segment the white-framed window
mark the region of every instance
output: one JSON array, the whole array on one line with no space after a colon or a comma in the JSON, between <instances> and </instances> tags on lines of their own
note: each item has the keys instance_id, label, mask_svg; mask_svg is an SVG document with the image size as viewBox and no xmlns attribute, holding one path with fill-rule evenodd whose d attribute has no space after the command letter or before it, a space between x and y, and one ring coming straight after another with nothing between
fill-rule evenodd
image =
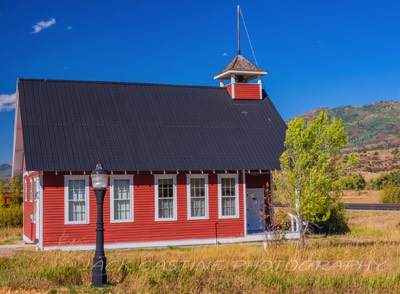
<instances>
[{"instance_id":1,"label":"white-framed window","mask_svg":"<svg viewBox=\"0 0 400 294\"><path fill-rule=\"evenodd\" d=\"M34 177L36 178L33 178L34 187L33 196L33 210L34 220L36 223L37 217L37 207L39 195L40 186L39 177Z\"/></svg>"},{"instance_id":2,"label":"white-framed window","mask_svg":"<svg viewBox=\"0 0 400 294\"><path fill-rule=\"evenodd\" d=\"M133 176L121 175L114 175L110 177L110 203L111 217L110 219L112 223L127 222L133 222L134 218L134 211L133 180Z\"/></svg>"},{"instance_id":3,"label":"white-framed window","mask_svg":"<svg viewBox=\"0 0 400 294\"><path fill-rule=\"evenodd\" d=\"M202 174L196 175L192 174L187 176L187 203L188 219L191 220L204 219L208 219L208 176Z\"/></svg>"},{"instance_id":4,"label":"white-framed window","mask_svg":"<svg viewBox=\"0 0 400 294\"><path fill-rule=\"evenodd\" d=\"M239 195L238 178L238 174L222 174L218 176L218 200L219 218L239 218Z\"/></svg>"},{"instance_id":5,"label":"white-framed window","mask_svg":"<svg viewBox=\"0 0 400 294\"><path fill-rule=\"evenodd\" d=\"M34 188L33 184L34 185L33 179L31 177L30 180L30 192L29 190L30 194L29 192L30 196L30 202L34 201L33 200L33 196Z\"/></svg>"},{"instance_id":6,"label":"white-framed window","mask_svg":"<svg viewBox=\"0 0 400 294\"><path fill-rule=\"evenodd\" d=\"M65 218L65 224L88 224L89 222L89 176L79 175L73 175L69 176L64 176L64 184Z\"/></svg>"},{"instance_id":7,"label":"white-framed window","mask_svg":"<svg viewBox=\"0 0 400 294\"><path fill-rule=\"evenodd\" d=\"M27 188L28 189L27 181L25 178L23 184L24 184L23 188L24 194L24 201L28 201L28 192Z\"/></svg>"},{"instance_id":8,"label":"white-framed window","mask_svg":"<svg viewBox=\"0 0 400 294\"><path fill-rule=\"evenodd\" d=\"M39 177L35 177L33 180L34 184L33 199L34 200L38 198L39 197L39 193L40 187Z\"/></svg>"},{"instance_id":9,"label":"white-framed window","mask_svg":"<svg viewBox=\"0 0 400 294\"><path fill-rule=\"evenodd\" d=\"M176 180L176 175L154 175L155 183L155 221L173 221L177 220L177 203Z\"/></svg>"}]
</instances>

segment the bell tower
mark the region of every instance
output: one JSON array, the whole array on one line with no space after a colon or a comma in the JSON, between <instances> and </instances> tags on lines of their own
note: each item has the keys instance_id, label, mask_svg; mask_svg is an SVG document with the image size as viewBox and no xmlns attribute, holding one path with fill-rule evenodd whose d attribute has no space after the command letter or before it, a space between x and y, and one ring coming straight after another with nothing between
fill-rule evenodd
<instances>
[{"instance_id":1,"label":"bell tower","mask_svg":"<svg viewBox=\"0 0 400 294\"><path fill-rule=\"evenodd\" d=\"M262 82L261 77L268 72L258 67L241 55L240 46L240 8L238 4L237 9L238 33L238 55L223 69L224 70L213 78L220 81L220 87L225 87L233 99L262 99ZM226 85L224 81L228 81Z\"/></svg>"}]
</instances>

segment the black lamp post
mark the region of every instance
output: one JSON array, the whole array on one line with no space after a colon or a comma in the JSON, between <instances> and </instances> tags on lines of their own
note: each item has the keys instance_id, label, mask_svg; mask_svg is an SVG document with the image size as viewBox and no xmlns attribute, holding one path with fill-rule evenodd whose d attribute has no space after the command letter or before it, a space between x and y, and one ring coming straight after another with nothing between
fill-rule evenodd
<instances>
[{"instance_id":1,"label":"black lamp post","mask_svg":"<svg viewBox=\"0 0 400 294\"><path fill-rule=\"evenodd\" d=\"M104 198L108 181L108 172L104 169L99 161L91 175L92 180L92 184L96 198L97 206L97 212L96 235L96 248L95 255L93 261L92 286L101 288L107 286L106 263L106 259L104 251L104 233L103 212L103 208Z\"/></svg>"}]
</instances>

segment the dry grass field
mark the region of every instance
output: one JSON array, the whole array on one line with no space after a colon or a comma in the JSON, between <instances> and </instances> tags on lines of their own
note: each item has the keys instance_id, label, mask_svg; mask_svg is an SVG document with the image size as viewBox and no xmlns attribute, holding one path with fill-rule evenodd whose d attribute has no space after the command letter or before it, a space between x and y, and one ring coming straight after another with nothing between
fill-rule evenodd
<instances>
[{"instance_id":1,"label":"dry grass field","mask_svg":"<svg viewBox=\"0 0 400 294\"><path fill-rule=\"evenodd\" d=\"M364 190L362 191L343 191L342 197L342 201L345 203L366 203L375 204L380 203L380 198L382 191L376 190Z\"/></svg>"},{"instance_id":2,"label":"dry grass field","mask_svg":"<svg viewBox=\"0 0 400 294\"><path fill-rule=\"evenodd\" d=\"M115 250L106 252L108 277L110 286L101 291L90 287L93 252L82 251L64 252L60 251L44 252L19 251L11 257L0 257L0 289L7 291L23 290L53 293L86 293L90 292L119 293L400 293L400 274L399 270L400 258L400 212L348 211L347 216L351 233L328 237L310 236L307 241L307 250L300 253L295 242L289 241L281 241L266 245L259 243L238 244L210 246L176 247L157 249Z\"/></svg>"},{"instance_id":3,"label":"dry grass field","mask_svg":"<svg viewBox=\"0 0 400 294\"><path fill-rule=\"evenodd\" d=\"M0 228L0 245L3 245L12 244L18 241L22 240L22 228Z\"/></svg>"}]
</instances>

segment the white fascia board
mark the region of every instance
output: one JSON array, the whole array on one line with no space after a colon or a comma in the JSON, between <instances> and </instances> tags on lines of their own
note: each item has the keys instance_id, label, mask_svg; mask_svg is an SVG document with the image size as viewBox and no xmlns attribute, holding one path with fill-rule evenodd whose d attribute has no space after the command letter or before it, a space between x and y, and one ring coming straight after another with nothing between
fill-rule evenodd
<instances>
[{"instance_id":1,"label":"white fascia board","mask_svg":"<svg viewBox=\"0 0 400 294\"><path fill-rule=\"evenodd\" d=\"M265 71L243 71L229 70L225 72L218 75L214 77L215 81L217 79L224 79L225 75L227 80L229 77L230 79L231 74L248 75L256 75L254 76L261 75L265 75L269 72Z\"/></svg>"},{"instance_id":2,"label":"white fascia board","mask_svg":"<svg viewBox=\"0 0 400 294\"><path fill-rule=\"evenodd\" d=\"M16 93L16 106L15 110L14 129L13 151L12 162L12 177L18 176L22 175L23 171L24 159L24 150L23 141L22 126L20 106L19 100L19 96L18 85L19 81L17 78Z\"/></svg>"}]
</instances>

